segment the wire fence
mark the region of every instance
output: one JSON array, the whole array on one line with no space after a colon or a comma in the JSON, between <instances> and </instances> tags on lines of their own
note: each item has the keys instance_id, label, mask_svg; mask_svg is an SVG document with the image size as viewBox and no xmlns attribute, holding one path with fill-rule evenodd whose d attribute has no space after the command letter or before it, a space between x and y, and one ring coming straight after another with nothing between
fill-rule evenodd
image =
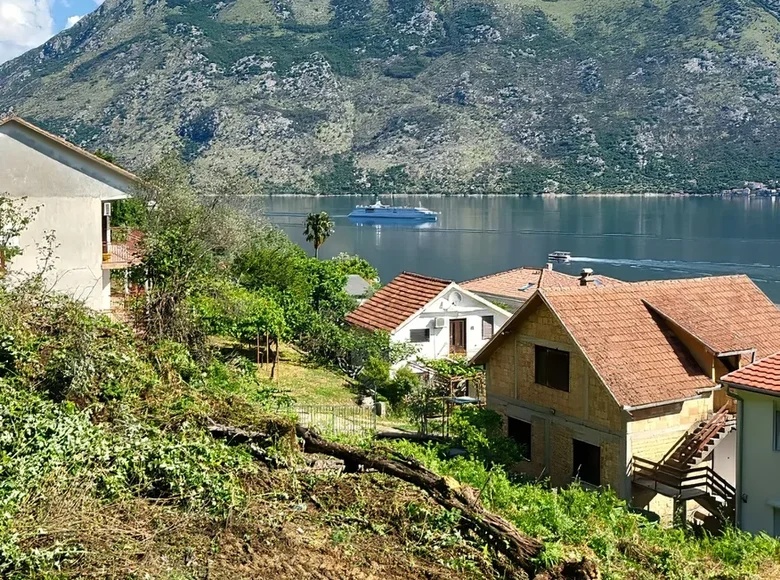
<instances>
[{"instance_id":1,"label":"wire fence","mask_svg":"<svg viewBox=\"0 0 780 580\"><path fill-rule=\"evenodd\" d=\"M323 433L358 435L366 434L375 432L377 428L376 416L373 410L353 405L348 406L344 405L340 406L312 405L308 406L296 406L295 411L298 416L298 421L303 427L315 428Z\"/></svg>"}]
</instances>

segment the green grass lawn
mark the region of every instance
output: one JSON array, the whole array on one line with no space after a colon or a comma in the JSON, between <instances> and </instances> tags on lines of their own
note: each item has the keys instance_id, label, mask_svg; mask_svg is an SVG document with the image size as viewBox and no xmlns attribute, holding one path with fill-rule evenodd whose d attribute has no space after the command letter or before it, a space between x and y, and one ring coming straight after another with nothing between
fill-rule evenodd
<instances>
[{"instance_id":1,"label":"green grass lawn","mask_svg":"<svg viewBox=\"0 0 780 580\"><path fill-rule=\"evenodd\" d=\"M353 382L346 376L327 368L307 363L302 355L291 346L283 345L281 352L281 361L278 377L279 388L287 392L293 398L297 404L308 405L346 405L355 404L355 395L352 388Z\"/></svg>"},{"instance_id":2,"label":"green grass lawn","mask_svg":"<svg viewBox=\"0 0 780 580\"><path fill-rule=\"evenodd\" d=\"M302 354L291 345L282 344L280 354L280 361L277 367L277 387L294 399L294 405L356 405L353 382L344 374L328 368L307 362ZM245 357L254 362L256 358L255 350L247 345L242 345L224 337L211 337L211 343L222 351L223 356L230 357L238 356ZM263 365L258 371L262 377L269 378L271 365Z\"/></svg>"}]
</instances>

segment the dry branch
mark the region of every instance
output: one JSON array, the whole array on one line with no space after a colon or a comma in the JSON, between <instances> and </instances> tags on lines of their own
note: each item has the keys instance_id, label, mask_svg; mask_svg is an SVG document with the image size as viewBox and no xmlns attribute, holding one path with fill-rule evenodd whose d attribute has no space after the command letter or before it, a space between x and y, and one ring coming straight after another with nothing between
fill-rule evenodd
<instances>
[{"instance_id":1,"label":"dry branch","mask_svg":"<svg viewBox=\"0 0 780 580\"><path fill-rule=\"evenodd\" d=\"M534 559L538 557L544 548L543 543L520 532L507 520L485 509L479 500L476 491L469 487L462 486L454 479L437 475L416 461L402 458L391 458L370 454L362 450L327 440L315 432L300 425L296 425L296 434L304 443L304 452L326 455L343 461L346 471L373 470L402 479L424 491L443 508L460 511L462 525L476 534L494 550L529 575L535 572ZM591 561L584 559L579 562L568 562L556 569L544 571L537 578L547 580L569 578L592 580L599 577L595 564ZM213 436L239 443L245 443L257 446L268 446L270 438L269 434L248 431L211 422L209 429Z\"/></svg>"}]
</instances>

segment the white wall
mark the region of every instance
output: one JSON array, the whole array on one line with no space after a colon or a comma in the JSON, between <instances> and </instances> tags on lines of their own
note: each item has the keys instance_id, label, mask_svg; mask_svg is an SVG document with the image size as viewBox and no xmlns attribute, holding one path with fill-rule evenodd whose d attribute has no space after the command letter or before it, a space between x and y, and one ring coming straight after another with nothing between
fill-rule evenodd
<instances>
[{"instance_id":1,"label":"white wall","mask_svg":"<svg viewBox=\"0 0 780 580\"><path fill-rule=\"evenodd\" d=\"M429 359L449 357L450 339L449 322L453 319L466 318L466 335L467 349L466 356L469 358L476 354L489 339L482 339L482 316L494 316L494 334L498 332L499 328L509 319L509 314L495 306L486 304L474 298L464 290L456 286L454 289L462 295L462 301L456 306L451 306L446 310L442 310L442 299L434 300L417 316L408 322L391 335L391 339L396 342L402 342L409 341L411 329L430 329L430 341L426 343L414 343L418 348L417 356ZM445 318L444 328L434 328L436 317ZM450 291L446 291L444 297L445 299Z\"/></svg>"},{"instance_id":2,"label":"white wall","mask_svg":"<svg viewBox=\"0 0 780 580\"><path fill-rule=\"evenodd\" d=\"M744 401L740 406L738 417L738 430L741 429L741 440L737 444L741 457L740 475L738 483L738 494L740 521L741 528L752 533L764 531L770 534L780 535L780 530L774 530L774 508L780 509L780 452L774 450L774 413L776 404L780 404L780 400L776 397L741 390L737 392ZM739 495L747 496L747 501L740 501Z\"/></svg>"},{"instance_id":3,"label":"white wall","mask_svg":"<svg viewBox=\"0 0 780 580\"><path fill-rule=\"evenodd\" d=\"M0 193L7 192L15 196L42 197L56 196L65 197L89 197L107 200L126 198L136 184L121 174L50 139L44 137L12 121L0 126Z\"/></svg>"},{"instance_id":4,"label":"white wall","mask_svg":"<svg viewBox=\"0 0 780 580\"><path fill-rule=\"evenodd\" d=\"M81 300L94 309L107 311L110 307L109 274L102 270L102 200L123 199L134 185L131 180L75 152L13 122L0 126L0 193L15 197L27 197L28 206L41 206L35 219L18 240L24 254L14 259L9 268L12 277L37 270L37 244L42 243L45 231L54 231L57 243L55 269L49 279L55 290Z\"/></svg>"},{"instance_id":5,"label":"white wall","mask_svg":"<svg viewBox=\"0 0 780 580\"><path fill-rule=\"evenodd\" d=\"M36 217L18 239L22 254L12 261L9 268L12 278L38 271L39 252L35 244L43 244L46 231L54 231L58 246L55 251L54 269L46 278L54 290L79 300L83 300L88 307L98 310L108 310L110 306L110 293L108 272L102 271L101 203L100 199L82 198L48 198L27 199L27 205L38 205L40 209Z\"/></svg>"},{"instance_id":6,"label":"white wall","mask_svg":"<svg viewBox=\"0 0 780 580\"><path fill-rule=\"evenodd\" d=\"M736 486L736 463L737 433L735 429L721 440L712 452L712 467L715 472L729 482L732 486Z\"/></svg>"}]
</instances>

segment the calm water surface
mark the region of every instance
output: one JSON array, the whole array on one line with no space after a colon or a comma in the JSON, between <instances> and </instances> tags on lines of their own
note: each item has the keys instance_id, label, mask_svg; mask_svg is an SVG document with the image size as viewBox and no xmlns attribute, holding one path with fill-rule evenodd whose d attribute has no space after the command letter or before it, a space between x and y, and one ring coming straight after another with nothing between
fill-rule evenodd
<instances>
[{"instance_id":1,"label":"calm water surface","mask_svg":"<svg viewBox=\"0 0 780 580\"><path fill-rule=\"evenodd\" d=\"M264 213L311 253L311 247L304 241L302 222L309 212L326 211L335 219L335 233L319 251L324 258L343 252L360 254L377 267L384 282L405 270L459 281L515 267L544 265L548 253L555 250L572 252L573 262L555 268L575 275L584 267L625 281L747 273L775 302L780 302L780 201L769 198L624 197L504 197L396 198L396 204L422 205L442 213L436 224L369 225L352 223L346 216L357 203L371 203L374 199L293 197L256 198L244 202L246 210Z\"/></svg>"}]
</instances>

